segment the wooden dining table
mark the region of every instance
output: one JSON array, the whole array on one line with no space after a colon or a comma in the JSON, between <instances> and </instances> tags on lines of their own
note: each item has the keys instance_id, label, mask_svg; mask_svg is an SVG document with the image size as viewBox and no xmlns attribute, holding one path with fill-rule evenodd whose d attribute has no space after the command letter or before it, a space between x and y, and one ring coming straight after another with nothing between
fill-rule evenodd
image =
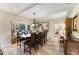
<instances>
[{"instance_id":1,"label":"wooden dining table","mask_svg":"<svg viewBox=\"0 0 79 59\"><path fill-rule=\"evenodd\" d=\"M21 42L30 40L31 36L31 34L21 34L23 35L19 35L19 36L20 48L21 46ZM17 42L17 44L18 44L18 43Z\"/></svg>"},{"instance_id":2,"label":"wooden dining table","mask_svg":"<svg viewBox=\"0 0 79 59\"><path fill-rule=\"evenodd\" d=\"M24 53L25 53L25 45L24 42L29 41L31 37L31 34L22 34L22 35L18 35L19 38L19 43L20 43L20 49L22 44L21 43L23 43L24 45L23 46L24 46ZM31 52L31 47L30 47L30 52ZM17 41L17 45L18 45L18 41ZM30 54L31 55L31 53ZM17 39L18 40L18 39Z\"/></svg>"},{"instance_id":3,"label":"wooden dining table","mask_svg":"<svg viewBox=\"0 0 79 59\"><path fill-rule=\"evenodd\" d=\"M31 37L31 34L23 34L18 36L21 38L26 38Z\"/></svg>"}]
</instances>

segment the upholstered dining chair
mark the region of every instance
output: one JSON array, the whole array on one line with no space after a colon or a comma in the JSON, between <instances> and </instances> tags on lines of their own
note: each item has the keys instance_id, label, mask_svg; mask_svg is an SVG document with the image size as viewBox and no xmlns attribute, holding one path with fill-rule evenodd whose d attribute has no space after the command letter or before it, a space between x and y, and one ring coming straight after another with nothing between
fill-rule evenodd
<instances>
[{"instance_id":1,"label":"upholstered dining chair","mask_svg":"<svg viewBox=\"0 0 79 59\"><path fill-rule=\"evenodd\" d=\"M44 30L43 33L44 44L46 44L47 40L47 35L48 31L46 30Z\"/></svg>"},{"instance_id":2,"label":"upholstered dining chair","mask_svg":"<svg viewBox=\"0 0 79 59\"><path fill-rule=\"evenodd\" d=\"M22 35L17 34L17 47L19 45L21 49L22 43L24 43L25 40L26 42L26 38L19 37Z\"/></svg>"},{"instance_id":3,"label":"upholstered dining chair","mask_svg":"<svg viewBox=\"0 0 79 59\"><path fill-rule=\"evenodd\" d=\"M31 52L32 48L36 49L34 50L37 51L37 46L36 41L37 37L36 39L37 36L36 33L32 33L29 41L25 41L24 44L24 54L26 51L30 53L31 56L32 53ZM27 48L27 46L28 46L28 47Z\"/></svg>"},{"instance_id":4,"label":"upholstered dining chair","mask_svg":"<svg viewBox=\"0 0 79 59\"><path fill-rule=\"evenodd\" d=\"M44 39L43 38L43 34L44 33L40 32L38 34L38 44L41 46L43 46Z\"/></svg>"}]
</instances>

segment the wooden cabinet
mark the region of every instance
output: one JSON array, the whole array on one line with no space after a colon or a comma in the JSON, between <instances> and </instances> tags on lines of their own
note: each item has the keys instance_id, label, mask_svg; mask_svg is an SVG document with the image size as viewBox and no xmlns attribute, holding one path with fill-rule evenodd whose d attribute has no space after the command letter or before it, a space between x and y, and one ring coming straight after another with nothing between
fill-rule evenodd
<instances>
[{"instance_id":1,"label":"wooden cabinet","mask_svg":"<svg viewBox=\"0 0 79 59\"><path fill-rule=\"evenodd\" d=\"M14 33L11 40L12 44L17 43L17 37L16 33Z\"/></svg>"},{"instance_id":2,"label":"wooden cabinet","mask_svg":"<svg viewBox=\"0 0 79 59\"><path fill-rule=\"evenodd\" d=\"M66 38L70 38L72 33L72 18L67 18L65 23L66 27Z\"/></svg>"}]
</instances>

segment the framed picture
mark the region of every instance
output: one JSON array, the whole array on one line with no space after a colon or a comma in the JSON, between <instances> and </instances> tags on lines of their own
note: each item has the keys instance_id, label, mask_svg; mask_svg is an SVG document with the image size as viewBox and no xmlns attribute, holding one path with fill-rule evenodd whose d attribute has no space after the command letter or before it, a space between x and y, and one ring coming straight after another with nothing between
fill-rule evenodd
<instances>
[{"instance_id":1,"label":"framed picture","mask_svg":"<svg viewBox=\"0 0 79 59\"><path fill-rule=\"evenodd\" d=\"M76 31L77 31L77 14L73 19L73 30Z\"/></svg>"},{"instance_id":2,"label":"framed picture","mask_svg":"<svg viewBox=\"0 0 79 59\"><path fill-rule=\"evenodd\" d=\"M49 32L49 22L42 22L43 30L48 30Z\"/></svg>"}]
</instances>

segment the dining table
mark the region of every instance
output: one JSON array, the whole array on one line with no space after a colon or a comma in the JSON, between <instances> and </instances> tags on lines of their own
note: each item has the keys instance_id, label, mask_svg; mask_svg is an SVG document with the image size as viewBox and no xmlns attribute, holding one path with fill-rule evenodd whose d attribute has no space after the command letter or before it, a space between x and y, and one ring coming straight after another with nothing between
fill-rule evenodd
<instances>
[{"instance_id":1,"label":"dining table","mask_svg":"<svg viewBox=\"0 0 79 59\"><path fill-rule=\"evenodd\" d=\"M23 44L24 48L24 54L25 52L25 45L24 42L29 41L31 37L31 34L21 34L23 35L19 35L19 39L20 47L20 49L22 44L20 43L23 43L24 45ZM29 47L30 54L31 56L31 47ZM17 43L18 45L18 42Z\"/></svg>"},{"instance_id":2,"label":"dining table","mask_svg":"<svg viewBox=\"0 0 79 59\"><path fill-rule=\"evenodd\" d=\"M21 43L21 42L30 40L31 36L31 34L23 34L18 36L19 38L20 46L20 48L22 44ZM18 42L17 43L18 45Z\"/></svg>"}]
</instances>

